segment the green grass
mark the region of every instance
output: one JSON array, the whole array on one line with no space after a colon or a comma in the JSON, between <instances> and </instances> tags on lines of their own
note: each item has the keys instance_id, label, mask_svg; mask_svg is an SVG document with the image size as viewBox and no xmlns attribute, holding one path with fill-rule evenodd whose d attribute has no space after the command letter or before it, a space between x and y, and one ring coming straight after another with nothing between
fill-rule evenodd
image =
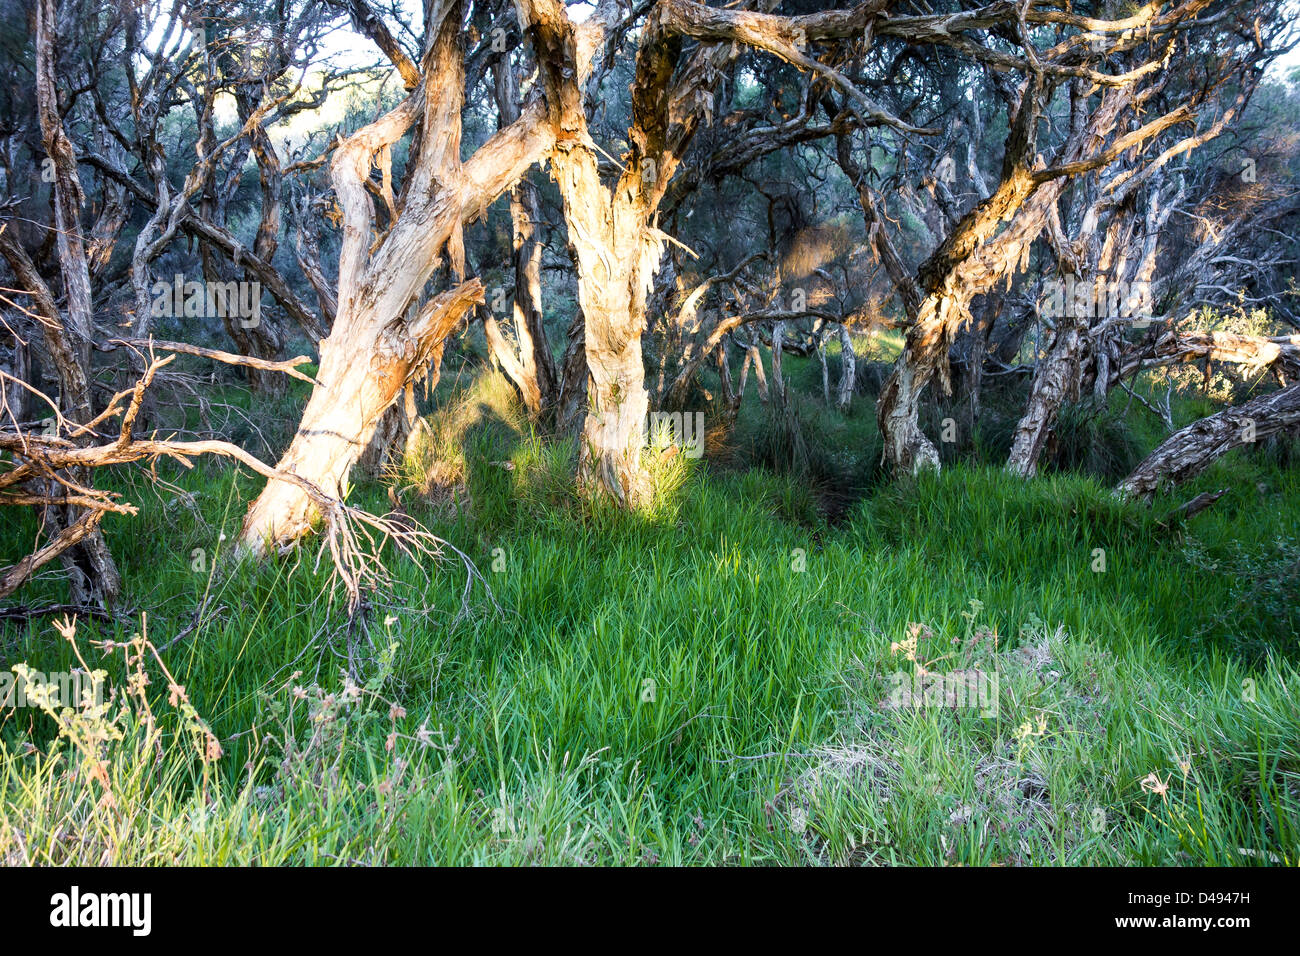
<instances>
[{"instance_id":1,"label":"green grass","mask_svg":"<svg viewBox=\"0 0 1300 956\"><path fill-rule=\"evenodd\" d=\"M863 480L859 499L832 525L806 480L740 459L661 468L655 506L632 516L580 501L569 488L573 448L536 437L495 375L440 395L429 449L399 475L411 513L472 558L489 583L460 614L464 572L454 559L437 566L388 555L395 586L371 597L363 623L350 624L313 547L259 566L234 564L228 546L258 482L212 462L167 477L193 498L155 492L141 473L121 472L122 488L143 513L107 525L131 606L125 623L78 622L77 644L115 689L125 687L120 651L101 658L90 639L128 640L142 628L158 648L197 625L160 654L225 753L207 765L193 745L200 726L173 706L157 668L148 695L158 726L151 732L138 705L129 716L102 715L124 738L98 744L113 802L48 716L8 710L0 728L0 861L50 863L1268 864L1300 862L1300 718L1295 576L1300 475L1271 452L1236 453L1151 512L1117 502L1095 478L1059 472L1027 484L964 462L918 481ZM978 668L998 675L997 716L950 708L890 709L891 676L921 663L936 671ZM72 649L46 621L0 628L4 657L50 673L71 666ZM1184 527L1161 520L1195 491L1228 486L1230 494ZM839 446L873 426L867 399L857 398ZM28 541L31 518L5 514L5 540ZM387 500L382 485L361 482L353 496L374 509ZM24 598L57 598L58 585L43 579ZM915 663L898 646L916 635ZM443 470L418 488L434 460Z\"/></svg>"}]
</instances>

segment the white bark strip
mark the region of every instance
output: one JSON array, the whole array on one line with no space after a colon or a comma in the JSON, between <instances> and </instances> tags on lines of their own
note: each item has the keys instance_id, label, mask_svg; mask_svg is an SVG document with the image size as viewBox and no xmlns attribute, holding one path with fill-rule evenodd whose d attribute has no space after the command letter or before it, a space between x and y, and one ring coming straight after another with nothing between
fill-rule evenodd
<instances>
[{"instance_id":1,"label":"white bark strip","mask_svg":"<svg viewBox=\"0 0 1300 956\"><path fill-rule=\"evenodd\" d=\"M851 335L847 326L840 324L838 332L841 346L842 368L837 397L837 407L842 413L849 409L854 391L856 375L856 358Z\"/></svg>"}]
</instances>

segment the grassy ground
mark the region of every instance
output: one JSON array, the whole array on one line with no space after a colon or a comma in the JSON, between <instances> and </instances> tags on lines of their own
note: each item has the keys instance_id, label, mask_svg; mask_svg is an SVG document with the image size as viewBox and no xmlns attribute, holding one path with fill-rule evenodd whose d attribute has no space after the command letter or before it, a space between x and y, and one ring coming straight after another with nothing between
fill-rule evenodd
<instances>
[{"instance_id":1,"label":"grassy ground","mask_svg":"<svg viewBox=\"0 0 1300 956\"><path fill-rule=\"evenodd\" d=\"M235 565L227 546L258 483L212 462L167 478L186 494L158 491L139 473L120 479L143 513L107 527L134 612L121 624L80 621L70 642L48 620L0 628L3 657L49 673L70 667L78 650L121 693L139 690L129 711L86 712L62 737L40 709L6 711L0 731L0 859L12 863L593 863L1300 864L1300 718L1296 600L1300 474L1277 449L1233 455L1152 512L1117 503L1094 477L1059 473L1025 484L972 461L918 481L886 484L876 471L869 398L832 424L817 406L820 371L791 361L791 378L810 386L800 414L818 449L833 448L822 478L856 474L857 491L827 518L823 490L766 439L762 408L750 409L711 463L656 462L659 496L647 512L627 516L576 501L569 489L570 447L545 444L528 432L499 377L469 380L442 401L423 449L400 475L410 512L474 560L492 591L476 586L461 614L465 572L455 558L435 567L390 555L394 585L350 625L314 550L259 566ZM979 707L909 706L901 675L978 670L998 683ZM1184 527L1160 519L1197 490L1229 486L1228 496ZM91 640L127 642L140 633L161 651L143 665L151 684L130 684L130 647L91 647ZM363 484L355 496L376 509L387 505L383 487ZM6 514L5 540L26 541L34 529ZM43 581L26 598L57 597L57 586Z\"/></svg>"}]
</instances>

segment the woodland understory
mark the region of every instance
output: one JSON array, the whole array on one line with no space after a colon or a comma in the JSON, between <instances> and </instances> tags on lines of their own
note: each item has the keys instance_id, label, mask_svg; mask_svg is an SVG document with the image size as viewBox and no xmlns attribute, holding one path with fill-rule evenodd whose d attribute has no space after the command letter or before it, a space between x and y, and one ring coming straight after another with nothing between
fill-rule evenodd
<instances>
[{"instance_id":1,"label":"woodland understory","mask_svg":"<svg viewBox=\"0 0 1300 956\"><path fill-rule=\"evenodd\" d=\"M46 699L0 713L0 859L6 862L1101 863L1295 864L1300 843L1300 617L1300 73L1295 4L1278 0L937 0L744 0L724 6L686 0L275 0L0 0L0 662L5 673L106 673L112 704ZM995 675L990 706L930 706L916 689L932 674ZM128 806L166 822L127 842L114 822Z\"/></svg>"}]
</instances>

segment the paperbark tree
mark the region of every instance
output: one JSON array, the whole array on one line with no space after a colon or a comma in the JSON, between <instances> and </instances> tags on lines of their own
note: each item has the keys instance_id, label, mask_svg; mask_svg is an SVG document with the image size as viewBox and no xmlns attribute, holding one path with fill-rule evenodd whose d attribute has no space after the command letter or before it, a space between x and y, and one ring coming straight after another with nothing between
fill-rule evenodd
<instances>
[{"instance_id":1,"label":"paperbark tree","mask_svg":"<svg viewBox=\"0 0 1300 956\"><path fill-rule=\"evenodd\" d=\"M841 375L837 391L836 406L842 412L848 411L855 388L856 364L856 358L851 334L847 326L841 323L838 327L838 333L841 349Z\"/></svg>"},{"instance_id":2,"label":"paperbark tree","mask_svg":"<svg viewBox=\"0 0 1300 956\"><path fill-rule=\"evenodd\" d=\"M1076 20L1087 33L1072 36L1048 50L1038 50L1021 30L1023 81L1005 145L1001 181L988 197L963 216L918 271L916 284L922 296L901 355L880 394L877 407L886 460L897 472L939 467L938 451L918 426L920 402L927 385L936 378L945 393L950 392L948 356L957 333L970 319L972 299L1013 278L1025 265L1031 247L1050 222L1065 186L1074 178L1109 166L1131 150L1143 153L1169 128L1193 122L1203 96L1189 95L1177 104L1155 109L1171 74L1168 61L1176 37L1193 27L1207 0L1191 0L1162 11L1150 7L1120 21ZM1040 125L1060 79L1066 77L1071 109L1066 134L1050 163L1044 164L1037 154ZM1199 142L1193 135L1160 153L1145 169L1151 173ZM1137 65L1111 76L1099 71L1114 56L1132 51ZM1034 454L1043 429L1034 425L1035 436L1022 437L1017 459ZM1068 22L1070 16L1039 8L1033 13L1049 22ZM1060 382L1059 365L1044 371L1043 381L1055 389ZM1071 330L1062 328L1061 347L1074 346ZM1114 186L1142 181L1132 175L1118 178ZM1102 53L1088 54L1089 46L1095 38ZM1211 91L1222 78L1217 75L1203 92Z\"/></svg>"},{"instance_id":3,"label":"paperbark tree","mask_svg":"<svg viewBox=\"0 0 1300 956\"><path fill-rule=\"evenodd\" d=\"M580 45L599 43L615 21L616 6L603 3L578 32L558 0L521 0L518 13L535 53L556 138L550 169L563 199L566 222L578 272L579 300L584 322L584 347L589 376L588 407L580 444L579 480L587 487L602 490L624 505L642 502L649 492L648 477L640 462L649 403L644 377L641 337L644 331L646 299L658 268L665 236L652 224L654 213L681 155L669 147L669 86L680 46L671 35L664 35L654 14L645 27L633 92L633 121L623 173L612 190L601 182L595 146L588 130L579 68Z\"/></svg>"},{"instance_id":4,"label":"paperbark tree","mask_svg":"<svg viewBox=\"0 0 1300 956\"><path fill-rule=\"evenodd\" d=\"M554 147L555 136L539 104L525 109L519 120L497 133L463 164L459 155L463 90L460 2L452 0L434 5L430 15L429 48L421 64L422 82L398 108L354 134L336 149L330 172L344 220L338 282L338 313L331 334L321 342L321 367L299 429L276 469L301 476L329 495L344 495L349 472L370 441L381 415L423 375L436 375L445 340L468 310L484 299L480 280L471 278L419 305L422 289L445 254L458 276L464 269L462 229ZM317 512L313 499L295 484L272 480L250 508L243 527L242 545L255 552L292 541L309 530ZM416 124L419 128L400 198L386 197L395 213L385 233L373 240L374 209L366 184L375 163L383 164L386 180L391 146Z\"/></svg>"},{"instance_id":5,"label":"paperbark tree","mask_svg":"<svg viewBox=\"0 0 1300 956\"><path fill-rule=\"evenodd\" d=\"M642 29L632 93L632 122L621 174L611 188L601 182L596 149L588 131L582 88L575 65L583 41L591 42L616 21L616 3L602 3L577 32L558 0L519 0L520 21L534 48L557 141L551 172L562 194L569 237L576 259L589 375L588 408L580 450L580 480L628 506L645 498L649 484L640 459L649 400L645 385L641 343L647 301L667 237L656 225L656 213L724 70L735 60L742 45L764 50L836 84L854 99L854 108L879 124L885 122L921 132L884 112L838 73L803 52L808 40L857 37L886 4L866 3L849 12L830 11L805 17L781 17L757 11L715 9L686 0L657 0ZM683 36L700 40L703 44L678 71Z\"/></svg>"},{"instance_id":6,"label":"paperbark tree","mask_svg":"<svg viewBox=\"0 0 1300 956\"><path fill-rule=\"evenodd\" d=\"M1149 502L1161 487L1183 482L1202 472L1218 458L1237 447L1254 443L1277 433L1300 426L1300 384L1295 384L1204 418L1175 433L1154 450L1117 488L1120 495Z\"/></svg>"},{"instance_id":7,"label":"paperbark tree","mask_svg":"<svg viewBox=\"0 0 1300 956\"><path fill-rule=\"evenodd\" d=\"M1161 283L1156 276L1159 243L1174 211L1179 211L1187 192L1182 175L1166 181L1165 171L1170 161L1217 138L1243 109L1273 56L1268 45L1245 44L1234 50L1229 44L1217 61L1209 62L1191 90L1177 97L1179 109L1189 111L1191 132L1163 143L1157 138L1129 152L1114 167L1076 187L1079 227L1073 239L1066 236L1056 208L1048 218L1047 237L1061 272L1075 280L1084 300L1056 315L1051 345L1036 367L1026 408L1014 433L1007 469L1022 477L1032 477L1061 405L1089 387L1099 400L1124 377L1127 355L1136 352L1152 364L1184 360L1188 355L1218 352L1261 367L1283 358L1283 346L1274 343L1214 341L1198 334L1161 336L1155 349L1126 340L1125 332L1131 323L1160 321L1153 313ZM1230 78L1237 80L1237 93L1204 128L1197 128L1193 118L1221 85ZM1158 93L1170 89L1167 72L1151 86ZM1133 100L1138 108L1150 99L1149 90ZM1166 297L1171 307L1183 297L1176 292Z\"/></svg>"},{"instance_id":8,"label":"paperbark tree","mask_svg":"<svg viewBox=\"0 0 1300 956\"><path fill-rule=\"evenodd\" d=\"M54 226L66 307L59 311L55 298L14 236L0 234L0 250L37 305L49 355L55 363L61 387L60 411L71 439L83 445L91 438L84 429L94 418L90 376L90 358L93 324L89 263L82 237L81 216L84 198L78 173L75 148L64 128L56 90L56 5L53 0L38 0L36 7L36 92L42 139L53 173ZM60 555L69 574L74 603L112 604L120 592L120 576L98 526L100 514L76 507L77 486L90 483L89 473L80 469L71 472L66 483L49 480L41 519L50 538L73 541Z\"/></svg>"},{"instance_id":9,"label":"paperbark tree","mask_svg":"<svg viewBox=\"0 0 1300 956\"><path fill-rule=\"evenodd\" d=\"M542 252L540 205L536 187L526 175L510 193L510 212L512 231L512 267L515 288L511 297L512 315L517 351L509 345L494 314L485 313L484 325L490 349L518 390L530 415L536 418L553 414L558 397L558 375L544 328L541 298L541 274ZM517 77L507 55L503 55L493 64L494 88L500 128L516 122L520 115Z\"/></svg>"}]
</instances>

